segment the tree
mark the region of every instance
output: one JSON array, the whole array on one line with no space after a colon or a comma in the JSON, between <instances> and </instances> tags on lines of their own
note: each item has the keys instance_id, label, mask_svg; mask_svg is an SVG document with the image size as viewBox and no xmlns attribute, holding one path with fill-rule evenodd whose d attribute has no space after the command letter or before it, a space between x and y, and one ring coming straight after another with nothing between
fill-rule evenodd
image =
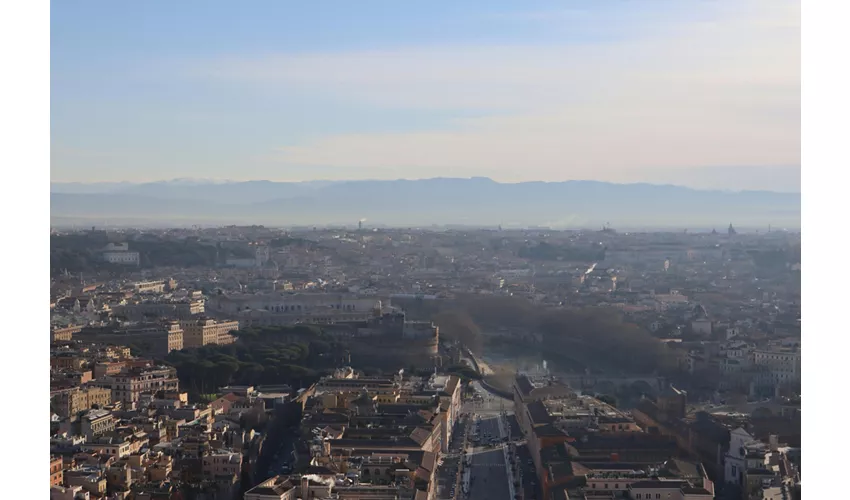
<instances>
[{"instance_id":1,"label":"tree","mask_svg":"<svg viewBox=\"0 0 850 500\"><path fill-rule=\"evenodd\" d=\"M257 329L247 329L239 331L240 342L227 345L209 345L199 348L170 352L165 361L176 367L181 386L194 395L216 392L221 387L235 382L252 385L278 383L297 385L307 385L319 377L321 369L332 369L336 345L331 342L320 340L324 335L321 329L305 327L273 327ZM291 338L293 334L305 339L297 342L289 342L284 339Z\"/></svg>"},{"instance_id":2,"label":"tree","mask_svg":"<svg viewBox=\"0 0 850 500\"><path fill-rule=\"evenodd\" d=\"M613 396L608 394L598 394L594 397L600 401L615 407L617 406L617 401L616 397Z\"/></svg>"},{"instance_id":3,"label":"tree","mask_svg":"<svg viewBox=\"0 0 850 500\"><path fill-rule=\"evenodd\" d=\"M455 340L466 346L473 351L480 351L482 344L480 330L469 314L464 311L457 310L455 311L449 311L437 314L433 319L434 322L439 328L441 338Z\"/></svg>"}]
</instances>

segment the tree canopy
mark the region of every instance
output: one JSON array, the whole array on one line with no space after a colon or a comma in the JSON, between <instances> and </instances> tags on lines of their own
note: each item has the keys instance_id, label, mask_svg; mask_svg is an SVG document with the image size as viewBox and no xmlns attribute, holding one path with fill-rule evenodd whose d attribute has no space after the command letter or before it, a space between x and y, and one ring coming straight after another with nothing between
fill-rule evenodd
<instances>
[{"instance_id":1,"label":"tree canopy","mask_svg":"<svg viewBox=\"0 0 850 500\"><path fill-rule=\"evenodd\" d=\"M441 336L458 340L478 352L485 342L480 330L486 328L506 328L539 334L542 338L541 343L532 343L517 333L515 337L516 347L529 351L536 350L553 363L581 370L592 367L606 372L624 372L640 374L664 373L675 369L675 358L668 349L643 328L625 321L621 311L605 308L590 307L579 309L549 309L535 305L521 297L460 296L443 310L435 312L431 317L440 328ZM510 341L509 337L499 337L503 342Z\"/></svg>"},{"instance_id":2,"label":"tree canopy","mask_svg":"<svg viewBox=\"0 0 850 500\"><path fill-rule=\"evenodd\" d=\"M338 348L318 327L300 325L292 327L269 327L241 330L233 333L238 336L239 341L229 345L209 345L195 349L186 349L170 352L165 361L176 367L182 388L195 394L216 393L219 388L233 383L249 385L272 384L307 385L318 378L322 371L334 367Z\"/></svg>"}]
</instances>

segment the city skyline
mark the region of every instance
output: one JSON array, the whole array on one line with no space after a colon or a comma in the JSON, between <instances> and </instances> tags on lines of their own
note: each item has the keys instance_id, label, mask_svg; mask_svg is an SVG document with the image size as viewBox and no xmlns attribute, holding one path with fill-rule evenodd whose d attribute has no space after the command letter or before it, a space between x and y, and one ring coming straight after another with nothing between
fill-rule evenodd
<instances>
[{"instance_id":1,"label":"city skyline","mask_svg":"<svg viewBox=\"0 0 850 500\"><path fill-rule=\"evenodd\" d=\"M527 3L489 2L486 9L438 4L359 3L320 14L314 6L261 4L250 10L188 2L171 6L167 18L157 9L94 2L81 6L53 5L51 24L51 182L142 182L178 178L285 181L454 177L483 176L500 182L586 180L674 184L703 189L755 189L800 192L799 4L755 1L676 4L672 2L626 3Z\"/></svg>"}]
</instances>

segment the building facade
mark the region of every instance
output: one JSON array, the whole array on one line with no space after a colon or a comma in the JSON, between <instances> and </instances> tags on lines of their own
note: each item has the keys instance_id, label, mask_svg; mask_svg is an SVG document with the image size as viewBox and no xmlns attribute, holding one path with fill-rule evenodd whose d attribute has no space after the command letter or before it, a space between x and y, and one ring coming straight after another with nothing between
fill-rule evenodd
<instances>
[{"instance_id":1,"label":"building facade","mask_svg":"<svg viewBox=\"0 0 850 500\"><path fill-rule=\"evenodd\" d=\"M81 412L88 410L95 406L102 407L108 405L112 402L112 394L110 389L106 388L94 387L76 388L69 391L64 391L53 398L52 405L53 410L61 417L66 418L72 418Z\"/></svg>"},{"instance_id":2,"label":"building facade","mask_svg":"<svg viewBox=\"0 0 850 500\"><path fill-rule=\"evenodd\" d=\"M107 382L111 388L113 400L125 403L134 403L139 401L141 394L162 391L178 391L179 384L175 369L170 367L153 367L151 368L136 368L127 370L117 375L107 378Z\"/></svg>"},{"instance_id":3,"label":"building facade","mask_svg":"<svg viewBox=\"0 0 850 500\"><path fill-rule=\"evenodd\" d=\"M204 318L202 319L187 321L181 321L180 325L183 331L183 346L186 348L196 348L211 344L225 345L235 342L235 337L229 333L232 331L239 330L239 321L217 321L213 319Z\"/></svg>"},{"instance_id":4,"label":"building facade","mask_svg":"<svg viewBox=\"0 0 850 500\"><path fill-rule=\"evenodd\" d=\"M56 486L61 486L63 482L63 459L59 456L52 456L50 462L50 483L51 487Z\"/></svg>"}]
</instances>

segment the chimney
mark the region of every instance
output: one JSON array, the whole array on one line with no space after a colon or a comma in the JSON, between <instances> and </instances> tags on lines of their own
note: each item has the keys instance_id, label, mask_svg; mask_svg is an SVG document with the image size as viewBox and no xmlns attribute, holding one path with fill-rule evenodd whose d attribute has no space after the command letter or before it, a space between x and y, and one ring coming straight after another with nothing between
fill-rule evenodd
<instances>
[{"instance_id":1,"label":"chimney","mask_svg":"<svg viewBox=\"0 0 850 500\"><path fill-rule=\"evenodd\" d=\"M309 479L306 475L301 477L301 497L304 498L308 498L309 494Z\"/></svg>"}]
</instances>

